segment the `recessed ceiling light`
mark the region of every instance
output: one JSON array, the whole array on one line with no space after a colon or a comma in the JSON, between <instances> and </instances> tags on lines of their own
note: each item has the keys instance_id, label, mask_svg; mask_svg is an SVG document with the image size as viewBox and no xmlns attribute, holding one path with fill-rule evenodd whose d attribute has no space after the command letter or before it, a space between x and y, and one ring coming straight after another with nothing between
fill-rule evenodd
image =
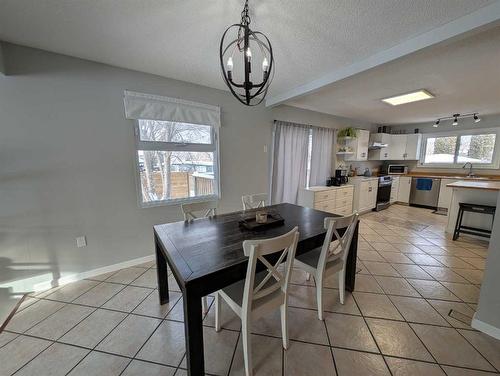
<instances>
[{"instance_id":1,"label":"recessed ceiling light","mask_svg":"<svg viewBox=\"0 0 500 376\"><path fill-rule=\"evenodd\" d=\"M396 96L383 99L382 101L391 105L395 106L408 103L434 98L432 94L425 90L419 90L414 92L413 92Z\"/></svg>"}]
</instances>

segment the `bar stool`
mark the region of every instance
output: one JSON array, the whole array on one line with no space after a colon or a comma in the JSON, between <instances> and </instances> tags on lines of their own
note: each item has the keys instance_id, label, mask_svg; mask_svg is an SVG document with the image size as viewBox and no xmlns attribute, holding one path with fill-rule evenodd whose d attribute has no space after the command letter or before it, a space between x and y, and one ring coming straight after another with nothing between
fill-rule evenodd
<instances>
[{"instance_id":1,"label":"bar stool","mask_svg":"<svg viewBox=\"0 0 500 376\"><path fill-rule=\"evenodd\" d=\"M484 205L465 203L459 203L459 210L455 227L453 236L453 240L458 240L460 233L462 233L484 237L489 238L491 234L491 230L489 230L467 226L462 225L463 216L464 212L469 212L483 214L487 214L492 215L492 226L495 214L495 206Z\"/></svg>"}]
</instances>

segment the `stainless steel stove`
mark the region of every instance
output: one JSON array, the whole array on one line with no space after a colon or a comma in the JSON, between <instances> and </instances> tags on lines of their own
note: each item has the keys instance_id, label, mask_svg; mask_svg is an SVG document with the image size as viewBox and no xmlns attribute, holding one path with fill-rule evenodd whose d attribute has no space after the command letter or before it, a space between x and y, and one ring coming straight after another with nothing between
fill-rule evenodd
<instances>
[{"instance_id":1,"label":"stainless steel stove","mask_svg":"<svg viewBox=\"0 0 500 376\"><path fill-rule=\"evenodd\" d=\"M377 203L375 211L379 211L385 209L390 205L390 201L392 182L392 177L388 175L383 176L378 177Z\"/></svg>"}]
</instances>

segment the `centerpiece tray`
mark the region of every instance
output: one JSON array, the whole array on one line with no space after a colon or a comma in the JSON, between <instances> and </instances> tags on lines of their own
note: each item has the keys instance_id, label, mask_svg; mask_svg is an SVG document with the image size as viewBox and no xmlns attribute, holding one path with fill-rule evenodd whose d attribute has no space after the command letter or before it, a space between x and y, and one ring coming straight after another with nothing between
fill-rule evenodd
<instances>
[{"instance_id":1,"label":"centerpiece tray","mask_svg":"<svg viewBox=\"0 0 500 376\"><path fill-rule=\"evenodd\" d=\"M267 221L264 223L259 223L256 221L255 212L252 216L248 215L249 216L243 218L239 221L239 225L244 228L248 230L255 231L263 230L274 227L284 225L284 219L277 213L267 213Z\"/></svg>"}]
</instances>

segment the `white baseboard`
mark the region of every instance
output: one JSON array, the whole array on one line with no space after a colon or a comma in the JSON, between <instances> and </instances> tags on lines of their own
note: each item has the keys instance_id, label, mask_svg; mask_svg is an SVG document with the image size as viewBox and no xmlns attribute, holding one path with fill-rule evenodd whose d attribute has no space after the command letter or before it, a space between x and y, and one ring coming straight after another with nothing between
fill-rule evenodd
<instances>
[{"instance_id":1,"label":"white baseboard","mask_svg":"<svg viewBox=\"0 0 500 376\"><path fill-rule=\"evenodd\" d=\"M500 328L498 328L482 321L476 318L476 314L475 313L471 323L471 327L480 331L490 336L499 340L500 340Z\"/></svg>"},{"instance_id":2,"label":"white baseboard","mask_svg":"<svg viewBox=\"0 0 500 376\"><path fill-rule=\"evenodd\" d=\"M46 290L55 287L64 285L73 282L94 277L105 273L112 272L125 268L134 266L155 260L155 255L150 255L144 257L138 258L115 264L79 273L64 276L56 280L49 281L37 284L34 289L36 292Z\"/></svg>"}]
</instances>

